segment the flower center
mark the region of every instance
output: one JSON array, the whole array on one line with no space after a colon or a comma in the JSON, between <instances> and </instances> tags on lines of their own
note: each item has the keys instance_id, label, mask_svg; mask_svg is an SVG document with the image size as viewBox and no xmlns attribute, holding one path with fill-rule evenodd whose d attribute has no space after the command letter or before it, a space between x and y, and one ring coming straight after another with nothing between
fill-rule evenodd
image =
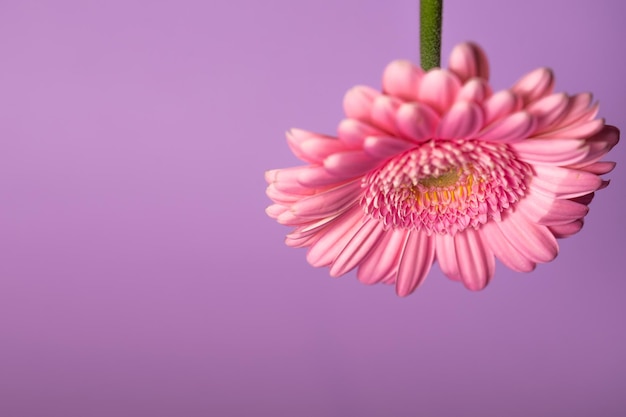
<instances>
[{"instance_id":1,"label":"flower center","mask_svg":"<svg viewBox=\"0 0 626 417\"><path fill-rule=\"evenodd\" d=\"M526 185L532 173L530 166L517 159L513 151L505 144L498 144L458 140L454 141L430 141L390 159L382 166L363 179L364 194L360 202L367 215L382 222L388 228L424 230L428 233L454 234L469 227L477 228L491 219L500 219L501 212L508 209L525 195Z\"/></svg>"}]
</instances>

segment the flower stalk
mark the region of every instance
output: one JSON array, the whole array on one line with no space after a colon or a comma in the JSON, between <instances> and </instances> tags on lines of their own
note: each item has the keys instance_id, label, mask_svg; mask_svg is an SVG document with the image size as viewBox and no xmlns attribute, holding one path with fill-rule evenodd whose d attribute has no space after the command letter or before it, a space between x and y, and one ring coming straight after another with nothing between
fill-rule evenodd
<instances>
[{"instance_id":1,"label":"flower stalk","mask_svg":"<svg viewBox=\"0 0 626 417\"><path fill-rule=\"evenodd\" d=\"M442 13L442 4L443 0L420 0L420 49L421 65L423 70L427 71L435 67L440 67L441 45Z\"/></svg>"}]
</instances>

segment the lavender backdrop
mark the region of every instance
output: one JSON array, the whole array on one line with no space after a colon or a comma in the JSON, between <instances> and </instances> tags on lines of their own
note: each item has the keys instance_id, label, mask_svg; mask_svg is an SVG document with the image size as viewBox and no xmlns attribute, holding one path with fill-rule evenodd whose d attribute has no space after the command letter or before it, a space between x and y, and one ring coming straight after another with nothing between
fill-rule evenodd
<instances>
[{"instance_id":1,"label":"lavender backdrop","mask_svg":"<svg viewBox=\"0 0 626 417\"><path fill-rule=\"evenodd\" d=\"M493 283L483 292L471 293L442 276L437 267L415 295L400 300L389 286L364 286L351 274L338 280L306 264L304 251L285 248L282 237L289 231L265 217L264 170L297 164L285 145L284 132L290 126L331 133L342 116L341 101L345 90L358 83L379 86L383 67L394 58L417 59L417 0L210 1L138 0L90 1L4 1L0 5L0 415L13 417L188 416L589 416L618 417L626 414L625 248L626 145L621 144L610 156L620 164L610 176L614 182L594 200L584 231L563 243L558 259L528 275L510 272L500 265ZM494 87L504 89L524 73L541 65L551 66L557 74L557 89L571 93L593 91L608 122L626 128L624 2L445 0L444 57L456 43L470 38L482 44L491 58Z\"/></svg>"}]
</instances>

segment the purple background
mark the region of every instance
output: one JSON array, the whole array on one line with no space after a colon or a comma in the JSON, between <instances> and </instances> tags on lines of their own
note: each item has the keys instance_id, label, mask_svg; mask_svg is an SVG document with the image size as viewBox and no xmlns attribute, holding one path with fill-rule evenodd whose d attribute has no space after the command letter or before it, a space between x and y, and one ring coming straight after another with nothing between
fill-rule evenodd
<instances>
[{"instance_id":1,"label":"purple background","mask_svg":"<svg viewBox=\"0 0 626 417\"><path fill-rule=\"evenodd\" d=\"M593 416L614 417L626 415L625 248L626 145L620 145L608 158L619 162L610 187L597 195L582 233L562 242L559 258L529 274L512 273L499 264L496 277L484 292L472 293L445 278L436 266L420 290L406 299L396 298L392 286L362 286L352 273L340 279L329 278L327 270L308 267L303 251L284 247L283 236L290 230L265 217L264 170L298 164L287 148L283 132L292 126L333 134L342 115L341 101L345 90L358 83L379 86L383 67L394 58L417 59L417 1L243 1L210 0L16 1L0 2L0 415L13 417L194 416ZM458 42L471 39L481 43L491 58L494 88L504 89L526 72L544 64L555 69L559 91L593 91L608 122L626 128L624 2L445 0L443 56Z\"/></svg>"}]
</instances>

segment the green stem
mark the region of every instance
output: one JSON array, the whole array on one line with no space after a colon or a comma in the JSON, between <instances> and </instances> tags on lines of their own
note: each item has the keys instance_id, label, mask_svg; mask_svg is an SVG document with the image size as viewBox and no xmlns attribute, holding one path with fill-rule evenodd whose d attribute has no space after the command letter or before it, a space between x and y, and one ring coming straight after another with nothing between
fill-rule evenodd
<instances>
[{"instance_id":1,"label":"green stem","mask_svg":"<svg viewBox=\"0 0 626 417\"><path fill-rule=\"evenodd\" d=\"M426 71L434 67L440 67L441 45L442 9L443 0L420 0L420 46L421 66Z\"/></svg>"}]
</instances>

